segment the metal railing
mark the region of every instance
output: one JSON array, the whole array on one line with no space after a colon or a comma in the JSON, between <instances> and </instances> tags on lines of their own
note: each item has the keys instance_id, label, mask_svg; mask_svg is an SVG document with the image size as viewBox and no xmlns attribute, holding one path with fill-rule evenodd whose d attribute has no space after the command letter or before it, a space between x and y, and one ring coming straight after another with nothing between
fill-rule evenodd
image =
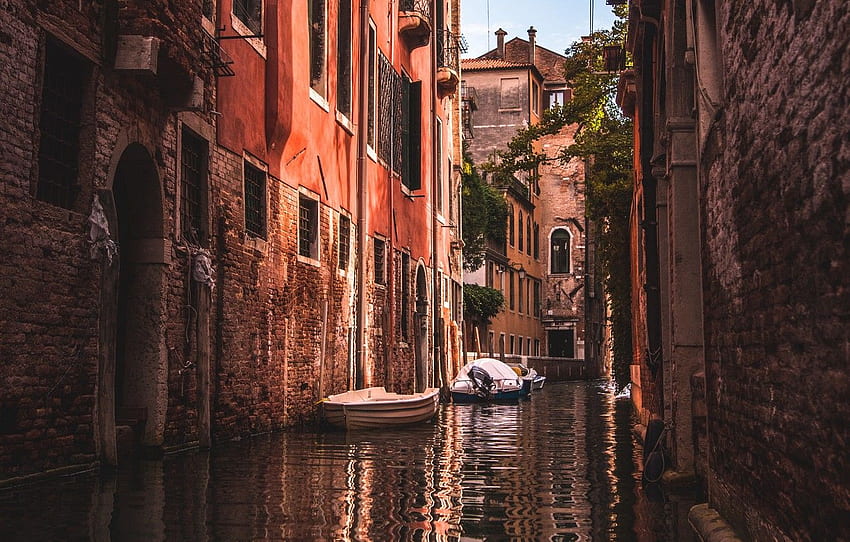
<instances>
[{"instance_id":1,"label":"metal railing","mask_svg":"<svg viewBox=\"0 0 850 542\"><path fill-rule=\"evenodd\" d=\"M448 68L455 71L459 71L460 45L460 40L458 35L444 29L438 29L436 34L437 40L437 64L438 68Z\"/></svg>"},{"instance_id":2,"label":"metal railing","mask_svg":"<svg viewBox=\"0 0 850 542\"><path fill-rule=\"evenodd\" d=\"M399 5L399 12L413 12L418 13L425 19L430 22L431 20L431 4L430 0L400 0Z\"/></svg>"}]
</instances>

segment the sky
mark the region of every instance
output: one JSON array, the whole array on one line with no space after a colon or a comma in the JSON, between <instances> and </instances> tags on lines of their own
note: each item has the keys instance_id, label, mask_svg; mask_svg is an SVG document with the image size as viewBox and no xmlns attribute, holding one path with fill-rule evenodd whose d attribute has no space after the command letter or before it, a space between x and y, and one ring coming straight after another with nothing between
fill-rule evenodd
<instances>
[{"instance_id":1,"label":"sky","mask_svg":"<svg viewBox=\"0 0 850 542\"><path fill-rule=\"evenodd\" d=\"M507 32L506 41L518 37L528 40L527 29L533 25L537 31L537 44L558 53L562 54L571 44L590 32L590 9L593 4L593 28L597 30L610 28L613 22L612 7L607 5L605 0L461 0L461 32L466 39L469 47L463 58L476 57L496 47L495 31L500 27ZM489 12L489 32L488 29L488 10Z\"/></svg>"}]
</instances>

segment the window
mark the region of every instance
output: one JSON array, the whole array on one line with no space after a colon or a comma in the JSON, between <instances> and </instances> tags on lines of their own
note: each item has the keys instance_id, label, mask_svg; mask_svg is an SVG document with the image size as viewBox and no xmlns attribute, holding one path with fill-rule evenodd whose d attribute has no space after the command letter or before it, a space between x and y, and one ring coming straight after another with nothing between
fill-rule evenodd
<instances>
[{"instance_id":1,"label":"window","mask_svg":"<svg viewBox=\"0 0 850 542\"><path fill-rule=\"evenodd\" d=\"M533 241L534 245L533 250L533 256L535 259L539 259L539 225L535 222L533 226Z\"/></svg>"},{"instance_id":2,"label":"window","mask_svg":"<svg viewBox=\"0 0 850 542\"><path fill-rule=\"evenodd\" d=\"M522 211L519 211L518 216L518 250L523 253L524 248L523 219L523 215Z\"/></svg>"},{"instance_id":3,"label":"window","mask_svg":"<svg viewBox=\"0 0 850 542\"><path fill-rule=\"evenodd\" d=\"M386 264L385 241L377 238L374 241L374 282L381 285L386 284L386 276L385 272Z\"/></svg>"},{"instance_id":4,"label":"window","mask_svg":"<svg viewBox=\"0 0 850 542\"><path fill-rule=\"evenodd\" d=\"M263 9L262 0L233 0L233 13L239 21L240 21L252 32L257 35L262 34L262 21Z\"/></svg>"},{"instance_id":5,"label":"window","mask_svg":"<svg viewBox=\"0 0 850 542\"><path fill-rule=\"evenodd\" d=\"M401 260L401 305L400 316L401 332L402 338L409 339L409 322L410 288L410 257L408 253L402 251Z\"/></svg>"},{"instance_id":6,"label":"window","mask_svg":"<svg viewBox=\"0 0 850 542\"><path fill-rule=\"evenodd\" d=\"M350 119L352 112L352 88L351 27L352 17L350 0L339 1L337 35L337 110Z\"/></svg>"},{"instance_id":7,"label":"window","mask_svg":"<svg viewBox=\"0 0 850 542\"><path fill-rule=\"evenodd\" d=\"M443 170L442 163L443 159L442 140L442 124L439 118L435 118L436 126L436 139L435 143L436 149L436 162L435 166L436 176L435 206L437 214L442 214L443 210L443 182Z\"/></svg>"},{"instance_id":8,"label":"window","mask_svg":"<svg viewBox=\"0 0 850 542\"><path fill-rule=\"evenodd\" d=\"M514 295L514 275L513 271L508 270L509 278L509 310L515 310Z\"/></svg>"},{"instance_id":9,"label":"window","mask_svg":"<svg viewBox=\"0 0 850 542\"><path fill-rule=\"evenodd\" d=\"M350 256L351 219L347 216L341 214L339 221L339 226L338 243L339 247L338 251L339 257L338 265L339 269L344 270L348 268Z\"/></svg>"},{"instance_id":10,"label":"window","mask_svg":"<svg viewBox=\"0 0 850 542\"><path fill-rule=\"evenodd\" d=\"M518 277L518 295L517 312L522 314L524 305L523 301L524 299L523 293L524 291L524 285L525 281L522 277Z\"/></svg>"},{"instance_id":11,"label":"window","mask_svg":"<svg viewBox=\"0 0 850 542\"><path fill-rule=\"evenodd\" d=\"M519 78L502 78L500 81L500 109L520 109L520 82Z\"/></svg>"},{"instance_id":12,"label":"window","mask_svg":"<svg viewBox=\"0 0 850 542\"><path fill-rule=\"evenodd\" d=\"M367 143L374 150L376 146L376 121L376 87L377 83L376 78L377 57L376 34L374 22L370 20L368 42L368 63L369 61L368 98Z\"/></svg>"},{"instance_id":13,"label":"window","mask_svg":"<svg viewBox=\"0 0 850 542\"><path fill-rule=\"evenodd\" d=\"M496 355L495 354L495 336L493 331L489 331L488 334L488 349L490 356Z\"/></svg>"},{"instance_id":14,"label":"window","mask_svg":"<svg viewBox=\"0 0 850 542\"><path fill-rule=\"evenodd\" d=\"M554 230L551 236L551 252L550 259L551 263L550 268L551 273L570 273L570 258L571 236L568 230L561 228Z\"/></svg>"},{"instance_id":15,"label":"window","mask_svg":"<svg viewBox=\"0 0 850 542\"><path fill-rule=\"evenodd\" d=\"M533 284L533 314L536 318L541 316L540 298L540 282L535 280Z\"/></svg>"},{"instance_id":16,"label":"window","mask_svg":"<svg viewBox=\"0 0 850 542\"><path fill-rule=\"evenodd\" d=\"M311 88L322 97L326 97L326 11L325 0L309 0L310 40L310 68Z\"/></svg>"},{"instance_id":17,"label":"window","mask_svg":"<svg viewBox=\"0 0 850 542\"><path fill-rule=\"evenodd\" d=\"M319 224L318 201L302 193L299 197L298 243L300 256L315 260L319 260L318 243L318 229Z\"/></svg>"},{"instance_id":18,"label":"window","mask_svg":"<svg viewBox=\"0 0 850 542\"><path fill-rule=\"evenodd\" d=\"M413 82L405 76L402 80L402 106L401 145L403 154L402 158L401 179L403 184L410 190L417 190L421 188L421 82Z\"/></svg>"},{"instance_id":19,"label":"window","mask_svg":"<svg viewBox=\"0 0 850 542\"><path fill-rule=\"evenodd\" d=\"M527 241L526 246L526 253L530 256L532 253L532 231L531 220L530 215L526 217L526 237Z\"/></svg>"},{"instance_id":20,"label":"window","mask_svg":"<svg viewBox=\"0 0 850 542\"><path fill-rule=\"evenodd\" d=\"M547 110L557 106L563 106L565 102L564 101L564 90L553 90L548 92L548 97Z\"/></svg>"},{"instance_id":21,"label":"window","mask_svg":"<svg viewBox=\"0 0 850 542\"><path fill-rule=\"evenodd\" d=\"M266 173L246 160L243 161L244 169L245 228L247 233L255 237L266 238Z\"/></svg>"},{"instance_id":22,"label":"window","mask_svg":"<svg viewBox=\"0 0 850 542\"><path fill-rule=\"evenodd\" d=\"M181 233L184 240L196 245L200 245L207 240L207 235L204 212L206 207L207 173L207 164L208 142L184 127L181 135L180 198L180 219Z\"/></svg>"},{"instance_id":23,"label":"window","mask_svg":"<svg viewBox=\"0 0 850 542\"><path fill-rule=\"evenodd\" d=\"M537 82L532 81L532 88L531 92L532 96L532 111L536 114L540 115L540 88Z\"/></svg>"},{"instance_id":24,"label":"window","mask_svg":"<svg viewBox=\"0 0 850 542\"><path fill-rule=\"evenodd\" d=\"M515 336L511 333L509 340L509 352L510 354L514 354L515 350Z\"/></svg>"},{"instance_id":25,"label":"window","mask_svg":"<svg viewBox=\"0 0 850 542\"><path fill-rule=\"evenodd\" d=\"M37 199L68 209L73 207L79 190L78 179L81 121L84 92L88 76L88 66L69 51L52 41L47 41L40 121L40 139L38 169Z\"/></svg>"},{"instance_id":26,"label":"window","mask_svg":"<svg viewBox=\"0 0 850 542\"><path fill-rule=\"evenodd\" d=\"M535 338L534 343L534 348L533 355L538 356L540 356L540 340Z\"/></svg>"},{"instance_id":27,"label":"window","mask_svg":"<svg viewBox=\"0 0 850 542\"><path fill-rule=\"evenodd\" d=\"M378 118L377 149L378 157L393 171L400 173L402 164L403 110L403 88L402 77L396 72L388 58L382 52L378 52Z\"/></svg>"}]
</instances>

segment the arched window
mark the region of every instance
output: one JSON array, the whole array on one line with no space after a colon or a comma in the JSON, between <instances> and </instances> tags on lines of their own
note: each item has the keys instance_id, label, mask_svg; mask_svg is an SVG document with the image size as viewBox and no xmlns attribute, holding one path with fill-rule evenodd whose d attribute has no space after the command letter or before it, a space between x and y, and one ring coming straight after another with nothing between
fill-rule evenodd
<instances>
[{"instance_id":1,"label":"arched window","mask_svg":"<svg viewBox=\"0 0 850 542\"><path fill-rule=\"evenodd\" d=\"M530 215L526 217L526 253L530 256L532 253L532 235L531 220Z\"/></svg>"},{"instance_id":2,"label":"arched window","mask_svg":"<svg viewBox=\"0 0 850 542\"><path fill-rule=\"evenodd\" d=\"M567 229L559 228L553 231L551 235L550 254L550 272L554 274L559 273L570 273L570 261L571 235Z\"/></svg>"}]
</instances>

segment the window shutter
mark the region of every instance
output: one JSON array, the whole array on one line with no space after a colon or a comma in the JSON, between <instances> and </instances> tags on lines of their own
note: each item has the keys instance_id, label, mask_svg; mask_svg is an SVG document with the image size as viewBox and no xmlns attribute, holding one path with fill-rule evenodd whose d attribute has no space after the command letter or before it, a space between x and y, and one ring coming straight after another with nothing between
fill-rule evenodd
<instances>
[{"instance_id":1,"label":"window shutter","mask_svg":"<svg viewBox=\"0 0 850 542\"><path fill-rule=\"evenodd\" d=\"M407 151L405 157L407 165L408 181L406 184L409 189L413 190L417 190L421 188L421 105L422 83L420 81L410 83L408 92L409 94L409 104L408 108L409 120L409 128L408 133L409 143L406 147Z\"/></svg>"}]
</instances>

